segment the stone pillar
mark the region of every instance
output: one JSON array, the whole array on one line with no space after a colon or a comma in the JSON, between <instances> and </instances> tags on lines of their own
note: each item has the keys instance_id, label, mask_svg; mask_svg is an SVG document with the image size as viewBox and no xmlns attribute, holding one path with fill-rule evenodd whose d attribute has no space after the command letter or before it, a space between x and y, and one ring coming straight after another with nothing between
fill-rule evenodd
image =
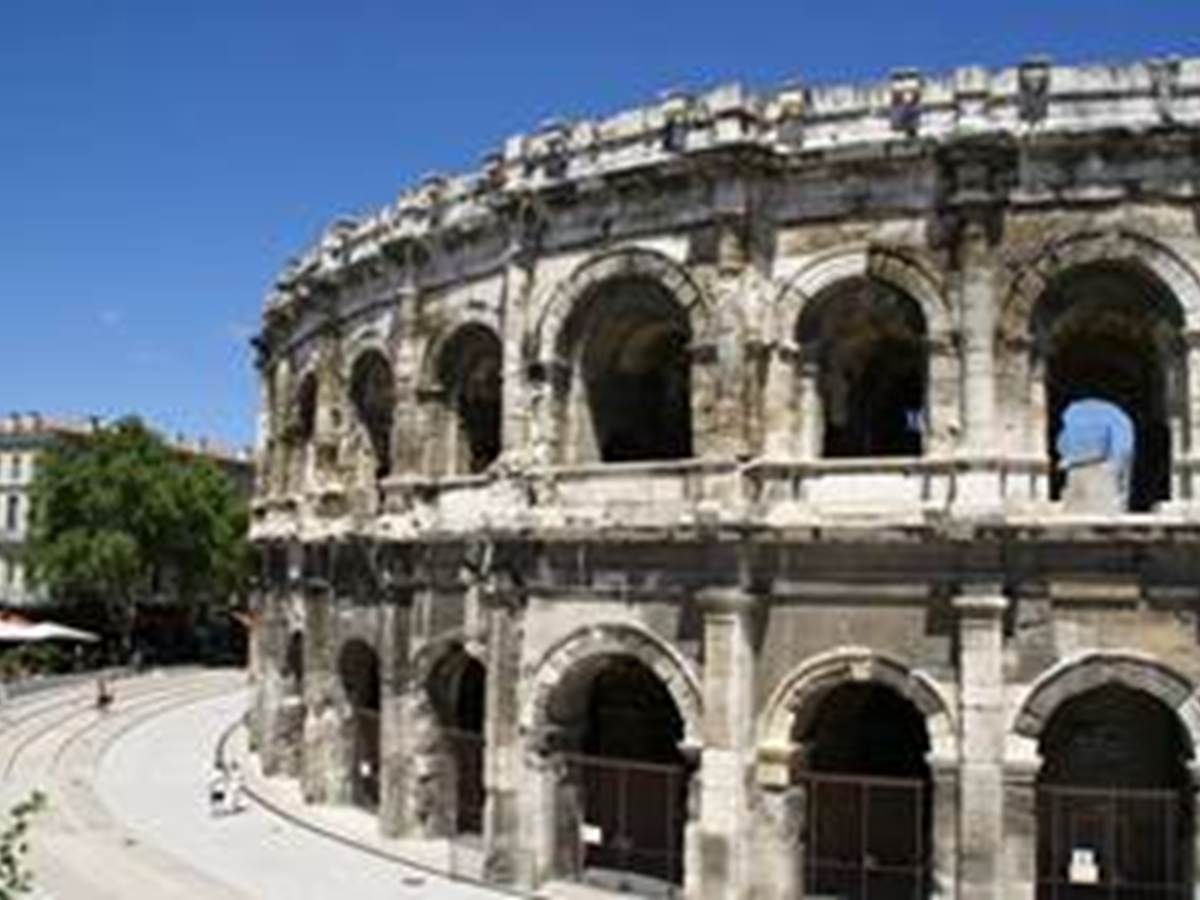
<instances>
[{"instance_id":1,"label":"stone pillar","mask_svg":"<svg viewBox=\"0 0 1200 900\"><path fill-rule=\"evenodd\" d=\"M958 274L959 302L962 318L963 356L963 392L961 406L965 446L972 453L982 455L997 454L996 441L995 317L998 301L996 287L995 258L989 250L985 232L975 224L966 229L960 254L963 261L962 270Z\"/></svg>"},{"instance_id":2,"label":"stone pillar","mask_svg":"<svg viewBox=\"0 0 1200 900\"><path fill-rule=\"evenodd\" d=\"M954 900L958 897L959 867L960 770L958 759L937 757L929 760L933 795L932 799L930 832L932 843L930 861L932 868L931 897L941 900Z\"/></svg>"},{"instance_id":3,"label":"stone pillar","mask_svg":"<svg viewBox=\"0 0 1200 900\"><path fill-rule=\"evenodd\" d=\"M1190 848L1180 848L1181 852L1191 852L1191 864L1190 869L1193 880L1192 898L1200 898L1200 829L1195 822L1196 811L1200 809L1200 764L1193 762L1188 767L1191 782L1192 796L1191 801L1193 805L1192 844ZM1189 867L1185 866L1184 871L1189 871Z\"/></svg>"},{"instance_id":4,"label":"stone pillar","mask_svg":"<svg viewBox=\"0 0 1200 900\"><path fill-rule=\"evenodd\" d=\"M524 454L531 446L530 398L526 394L528 383L525 376L523 354L523 337L526 333L529 299L535 283L535 266L521 265L514 258L505 268L503 301L501 309L500 335L503 357L501 364L501 458ZM517 462L524 464L527 460L522 459Z\"/></svg>"},{"instance_id":5,"label":"stone pillar","mask_svg":"<svg viewBox=\"0 0 1200 900\"><path fill-rule=\"evenodd\" d=\"M1039 763L1034 759L1006 760L1003 776L1004 846L1004 900L1034 900L1036 893L1038 846L1036 785Z\"/></svg>"},{"instance_id":6,"label":"stone pillar","mask_svg":"<svg viewBox=\"0 0 1200 900\"><path fill-rule=\"evenodd\" d=\"M406 834L408 829L406 793L409 784L410 738L412 729L406 699L411 679L411 623L414 589L411 584L391 586L381 611L380 732L380 794L379 825L382 835L396 837Z\"/></svg>"},{"instance_id":7,"label":"stone pillar","mask_svg":"<svg viewBox=\"0 0 1200 900\"><path fill-rule=\"evenodd\" d=\"M1184 395L1178 399L1184 421L1183 436L1176 460L1188 460L1187 473L1182 479L1176 478L1174 486L1182 482L1183 489L1177 497L1173 495L1172 499L1196 501L1200 486L1195 482L1196 474L1193 468L1200 457L1200 331L1190 331L1185 335L1186 355L1181 364L1182 374L1180 379L1179 392Z\"/></svg>"},{"instance_id":8,"label":"stone pillar","mask_svg":"<svg viewBox=\"0 0 1200 900\"><path fill-rule=\"evenodd\" d=\"M947 333L930 336L928 342L927 431L923 447L925 456L945 456L954 452L960 427L960 414L959 365L957 343L954 335Z\"/></svg>"},{"instance_id":9,"label":"stone pillar","mask_svg":"<svg viewBox=\"0 0 1200 900\"><path fill-rule=\"evenodd\" d=\"M690 345L690 397L692 440L692 453L694 457L733 457L740 449L737 439L739 432L731 432L732 422L725 421L722 412L728 410L728 404L721 402L728 389L723 383L729 376L737 380L736 374L723 371L718 346L711 342L697 342Z\"/></svg>"},{"instance_id":10,"label":"stone pillar","mask_svg":"<svg viewBox=\"0 0 1200 900\"><path fill-rule=\"evenodd\" d=\"M764 353L766 369L762 403L763 452L766 457L774 459L789 459L795 457L803 419L804 407L797 403L797 378L798 350L792 345L776 344Z\"/></svg>"},{"instance_id":11,"label":"stone pillar","mask_svg":"<svg viewBox=\"0 0 1200 900\"><path fill-rule=\"evenodd\" d=\"M790 746L759 748L756 780L758 789L751 861L756 876L752 896L757 900L792 900L803 895L805 825L807 814L807 793L804 785L793 783L792 772L804 754L804 747Z\"/></svg>"},{"instance_id":12,"label":"stone pillar","mask_svg":"<svg viewBox=\"0 0 1200 900\"><path fill-rule=\"evenodd\" d=\"M802 353L799 363L798 408L798 425L797 454L800 459L808 461L820 459L823 453L825 418L824 403L820 388L820 368L813 349L807 347Z\"/></svg>"},{"instance_id":13,"label":"stone pillar","mask_svg":"<svg viewBox=\"0 0 1200 900\"><path fill-rule=\"evenodd\" d=\"M333 592L326 581L310 577L304 584L305 621L304 650L305 664L304 697L308 713L304 720L301 783L304 800L314 803L340 802L349 797L350 789L342 756L341 721L336 698L337 684L333 606Z\"/></svg>"},{"instance_id":14,"label":"stone pillar","mask_svg":"<svg viewBox=\"0 0 1200 900\"><path fill-rule=\"evenodd\" d=\"M257 692L259 700L259 720L258 724L260 757L263 773L268 776L277 774L284 769L285 748L281 746L280 722L285 695L283 667L286 650L286 623L282 614L279 590L267 588L264 592L260 608L260 620L257 627L260 674Z\"/></svg>"},{"instance_id":15,"label":"stone pillar","mask_svg":"<svg viewBox=\"0 0 1200 900\"><path fill-rule=\"evenodd\" d=\"M739 588L711 588L700 591L696 598L704 616L704 746L701 757L700 840L701 851L700 884L685 884L685 895L710 900L732 900L751 897L753 872L749 862L751 825L749 784L755 758L754 733L755 658L752 637L753 615L759 598Z\"/></svg>"},{"instance_id":16,"label":"stone pillar","mask_svg":"<svg viewBox=\"0 0 1200 900\"><path fill-rule=\"evenodd\" d=\"M487 610L488 624L484 780L486 794L484 814L485 872L490 880L505 883L529 882L532 874L521 859L520 776L522 761L522 743L519 728L519 695L522 623L524 611L523 599L512 586L487 585L480 593Z\"/></svg>"},{"instance_id":17,"label":"stone pillar","mask_svg":"<svg viewBox=\"0 0 1200 900\"><path fill-rule=\"evenodd\" d=\"M961 762L959 792L959 888L955 895L964 900L1000 900L1002 869L1001 859L1004 843L1003 802L1003 772L1004 742L1003 615L1008 603L997 584L967 585L954 601L959 627L959 705Z\"/></svg>"}]
</instances>

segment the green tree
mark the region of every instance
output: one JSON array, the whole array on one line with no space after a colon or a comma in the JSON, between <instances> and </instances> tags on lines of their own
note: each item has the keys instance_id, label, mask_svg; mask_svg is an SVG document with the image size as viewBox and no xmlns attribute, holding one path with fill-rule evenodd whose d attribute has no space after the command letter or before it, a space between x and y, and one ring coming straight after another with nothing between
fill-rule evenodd
<instances>
[{"instance_id":1,"label":"green tree","mask_svg":"<svg viewBox=\"0 0 1200 900\"><path fill-rule=\"evenodd\" d=\"M47 451L37 468L31 490L31 530L26 552L32 577L60 600L102 604L111 633L119 639L122 652L129 653L139 604L163 593L188 606L229 597L238 589L247 564L247 510L230 479L210 460L177 452L135 418L127 418L78 439L64 442Z\"/></svg>"}]
</instances>

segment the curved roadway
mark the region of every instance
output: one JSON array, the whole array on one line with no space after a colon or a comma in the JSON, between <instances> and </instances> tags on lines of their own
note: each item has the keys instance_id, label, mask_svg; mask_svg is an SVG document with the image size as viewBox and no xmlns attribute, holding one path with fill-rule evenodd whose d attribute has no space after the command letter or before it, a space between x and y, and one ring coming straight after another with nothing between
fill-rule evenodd
<instances>
[{"instance_id":1,"label":"curved roadway","mask_svg":"<svg viewBox=\"0 0 1200 900\"><path fill-rule=\"evenodd\" d=\"M293 900L404 898L492 898L509 895L427 874L328 839L249 805L241 814L213 818L207 807L206 784L220 734L238 718L247 703L243 672L190 670L118 681L114 709L102 715L93 709L94 685L69 687L15 702L0 709L0 806L6 809L38 787L48 795L51 806L34 820L31 861L36 877L35 899L56 900Z\"/></svg>"}]
</instances>

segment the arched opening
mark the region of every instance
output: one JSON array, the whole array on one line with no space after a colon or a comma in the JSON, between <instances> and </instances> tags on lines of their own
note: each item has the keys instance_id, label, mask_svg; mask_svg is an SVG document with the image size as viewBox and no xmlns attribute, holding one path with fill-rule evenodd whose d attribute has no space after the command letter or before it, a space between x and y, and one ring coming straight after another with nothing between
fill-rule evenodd
<instances>
[{"instance_id":1,"label":"arched opening","mask_svg":"<svg viewBox=\"0 0 1200 900\"><path fill-rule=\"evenodd\" d=\"M1186 762L1190 754L1187 738L1175 712L1148 694L1112 683L1081 694L1061 705L1048 722L1039 743L1043 764L1038 777L1038 897L1042 900L1098 896L1120 900L1191 896L1193 811L1192 790Z\"/></svg>"},{"instance_id":2,"label":"arched opening","mask_svg":"<svg viewBox=\"0 0 1200 900\"><path fill-rule=\"evenodd\" d=\"M1111 264L1095 264L1074 269L1056 278L1039 301L1034 315L1035 345L1043 360L1047 414L1047 444L1053 465L1051 498L1061 499L1068 476L1058 446L1067 410L1081 400L1100 400L1116 405L1134 424L1134 447L1128 494L1128 508L1142 512L1170 496L1171 452L1171 385L1180 355L1178 336L1182 326L1180 310L1165 288L1126 268Z\"/></svg>"},{"instance_id":3,"label":"arched opening","mask_svg":"<svg viewBox=\"0 0 1200 900\"><path fill-rule=\"evenodd\" d=\"M441 351L438 361L438 377L453 420L449 461L454 473L475 473L483 471L497 458L501 450L502 368L502 348L498 337L488 328L478 325L469 325L460 329Z\"/></svg>"},{"instance_id":4,"label":"arched opening","mask_svg":"<svg viewBox=\"0 0 1200 900\"><path fill-rule=\"evenodd\" d=\"M806 895L833 896L866 900L908 899L928 896L930 885L932 785L928 763L929 739L922 713L892 689L878 683L856 682L833 687L820 701L815 713L796 723L793 739L800 747L792 780L805 788L807 826L803 850L804 883Z\"/></svg>"},{"instance_id":5,"label":"arched opening","mask_svg":"<svg viewBox=\"0 0 1200 900\"><path fill-rule=\"evenodd\" d=\"M590 660L568 685L559 686L557 722L573 739L564 758L567 770L559 792L557 831L566 841L560 848L561 868L583 880L634 892L654 893L682 883L689 767L679 748L685 732L681 715L668 690L656 674L634 657L615 655Z\"/></svg>"},{"instance_id":6,"label":"arched opening","mask_svg":"<svg viewBox=\"0 0 1200 900\"><path fill-rule=\"evenodd\" d=\"M347 709L344 737L347 748L346 760L349 767L350 798L352 803L371 809L377 808L379 800L380 729L380 681L378 657L373 648L364 641L355 639L345 643L338 657L338 674Z\"/></svg>"},{"instance_id":7,"label":"arched opening","mask_svg":"<svg viewBox=\"0 0 1200 900\"><path fill-rule=\"evenodd\" d=\"M318 392L317 378L312 372L302 378L288 413L288 421L283 443L285 488L294 490L304 485L308 461L316 431Z\"/></svg>"},{"instance_id":8,"label":"arched opening","mask_svg":"<svg viewBox=\"0 0 1200 900\"><path fill-rule=\"evenodd\" d=\"M310 442L315 434L317 403L317 380L314 374L310 373L302 379L296 398L294 429L294 438L296 443L303 444Z\"/></svg>"},{"instance_id":9,"label":"arched opening","mask_svg":"<svg viewBox=\"0 0 1200 900\"><path fill-rule=\"evenodd\" d=\"M595 448L578 447L574 456L616 462L684 459L692 455L692 435L689 343L692 339L687 315L666 289L651 279L623 278L603 283L586 301L573 323L578 342L577 371L581 378Z\"/></svg>"},{"instance_id":10,"label":"arched opening","mask_svg":"<svg viewBox=\"0 0 1200 900\"><path fill-rule=\"evenodd\" d=\"M917 302L895 287L872 277L859 277L848 280L821 293L806 308L798 324L797 339L807 355L816 360L823 425L822 448L825 457L861 457L920 456L927 419L928 360L925 319Z\"/></svg>"},{"instance_id":11,"label":"arched opening","mask_svg":"<svg viewBox=\"0 0 1200 900\"><path fill-rule=\"evenodd\" d=\"M351 372L350 399L356 415L367 436L374 462L376 479L385 477L391 472L391 437L395 400L395 394L391 368L385 356L378 351L370 350L363 353L356 359Z\"/></svg>"},{"instance_id":12,"label":"arched opening","mask_svg":"<svg viewBox=\"0 0 1200 900\"><path fill-rule=\"evenodd\" d=\"M304 659L303 634L299 631L293 631L289 637L285 653L284 670L285 692L291 696L299 696L303 693L304 670Z\"/></svg>"},{"instance_id":13,"label":"arched opening","mask_svg":"<svg viewBox=\"0 0 1200 900\"><path fill-rule=\"evenodd\" d=\"M438 717L443 748L449 765L449 782L442 800L453 812L448 818L454 833L461 835L481 835L486 798L484 776L486 689L486 671L482 663L460 648L451 652L433 671L428 688Z\"/></svg>"}]
</instances>

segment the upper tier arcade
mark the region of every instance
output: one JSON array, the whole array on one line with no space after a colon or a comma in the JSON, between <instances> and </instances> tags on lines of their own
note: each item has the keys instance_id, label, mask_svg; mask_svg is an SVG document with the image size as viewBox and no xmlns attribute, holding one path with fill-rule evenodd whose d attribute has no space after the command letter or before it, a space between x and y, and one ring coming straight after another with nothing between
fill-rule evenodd
<instances>
[{"instance_id":1,"label":"upper tier arcade","mask_svg":"<svg viewBox=\"0 0 1200 900\"><path fill-rule=\"evenodd\" d=\"M267 299L258 347L263 390L255 537L316 539L354 532L401 540L492 534L674 536L725 528L803 534L975 527L1051 530L1122 529L1149 540L1199 521L1200 409L1200 60L1167 59L1120 67L1059 67L1038 59L997 73L970 66L940 79L905 70L869 87L792 85L761 95L728 85L703 94L669 93L658 103L599 121L549 122L485 158L480 171L456 177L431 176L376 215L335 222L312 249L286 267ZM1113 415L1062 438L1084 400L1107 406Z\"/></svg>"}]
</instances>

